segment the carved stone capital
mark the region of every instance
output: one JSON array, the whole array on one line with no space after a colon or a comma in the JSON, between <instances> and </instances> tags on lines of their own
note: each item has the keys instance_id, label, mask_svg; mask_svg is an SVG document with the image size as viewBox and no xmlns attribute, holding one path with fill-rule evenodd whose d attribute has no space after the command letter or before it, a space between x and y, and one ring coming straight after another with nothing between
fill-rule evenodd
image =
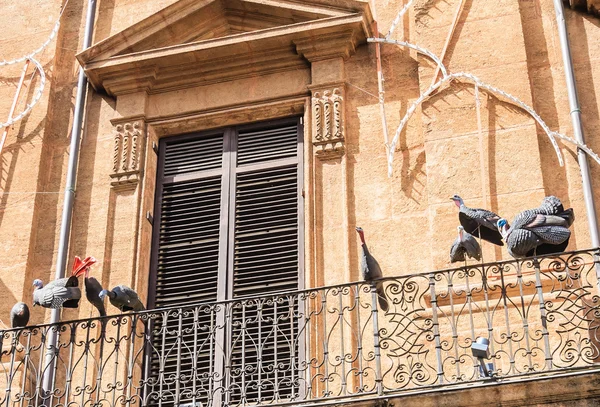
<instances>
[{"instance_id":1,"label":"carved stone capital","mask_svg":"<svg viewBox=\"0 0 600 407\"><path fill-rule=\"evenodd\" d=\"M344 92L343 87L336 87L329 90L317 90L313 91L312 101L313 117L313 144L315 153L320 159L324 160L338 158L344 154L345 148L345 132L344 128L345 124L344 113Z\"/></svg>"},{"instance_id":2,"label":"carved stone capital","mask_svg":"<svg viewBox=\"0 0 600 407\"><path fill-rule=\"evenodd\" d=\"M111 185L115 188L135 188L139 181L141 176L141 163L144 157L145 135L145 127L144 122L140 120L129 122L114 124L114 136L112 170L111 174L112 180Z\"/></svg>"}]
</instances>

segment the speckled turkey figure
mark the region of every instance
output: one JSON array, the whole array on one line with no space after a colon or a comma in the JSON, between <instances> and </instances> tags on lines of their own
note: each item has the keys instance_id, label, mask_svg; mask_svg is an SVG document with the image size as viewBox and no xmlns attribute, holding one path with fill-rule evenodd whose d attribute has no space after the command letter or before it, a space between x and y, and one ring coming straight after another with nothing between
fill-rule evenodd
<instances>
[{"instance_id":1,"label":"speckled turkey figure","mask_svg":"<svg viewBox=\"0 0 600 407\"><path fill-rule=\"evenodd\" d=\"M504 219L499 220L497 226L506 241L509 254L516 258L555 253L559 253L565 250L568 244L571 232L569 228L574 221L574 213L572 209L565 210L559 199L553 196L545 197L540 207L523 211L516 215L511 225Z\"/></svg>"},{"instance_id":2,"label":"speckled turkey figure","mask_svg":"<svg viewBox=\"0 0 600 407\"><path fill-rule=\"evenodd\" d=\"M33 294L33 306L39 305L43 307L56 309L61 307L68 308L77 308L81 297L81 292L78 286L78 277L85 273L85 268L77 267L74 263L74 268L70 277L53 280L44 286L43 282L39 279L34 280L33 284L35 287Z\"/></svg>"}]
</instances>

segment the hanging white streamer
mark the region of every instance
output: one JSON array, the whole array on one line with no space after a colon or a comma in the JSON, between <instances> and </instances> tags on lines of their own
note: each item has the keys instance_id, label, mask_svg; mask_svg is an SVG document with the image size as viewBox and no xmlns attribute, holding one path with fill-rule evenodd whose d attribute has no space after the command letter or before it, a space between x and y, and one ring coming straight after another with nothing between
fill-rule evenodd
<instances>
[{"instance_id":1,"label":"hanging white streamer","mask_svg":"<svg viewBox=\"0 0 600 407\"><path fill-rule=\"evenodd\" d=\"M24 62L28 59L31 59L37 54L44 50L52 41L56 36L58 32L60 25L60 20L67 5L69 0L67 0L64 5L60 12L55 24L49 36L46 40L40 47L29 53L21 57L10 60L4 60L0 61L0 66L12 65L18 63Z\"/></svg>"},{"instance_id":2,"label":"hanging white streamer","mask_svg":"<svg viewBox=\"0 0 600 407\"><path fill-rule=\"evenodd\" d=\"M30 60L35 66L40 75L40 82L39 86L30 103L26 104L25 108L18 114L10 118L6 122L0 123L0 128L8 127L12 125L16 122L20 120L27 115L40 100L44 90L46 82L46 76L42 66L35 58L29 57Z\"/></svg>"},{"instance_id":3,"label":"hanging white streamer","mask_svg":"<svg viewBox=\"0 0 600 407\"><path fill-rule=\"evenodd\" d=\"M386 33L385 39L389 39L393 33L400 21L402 17L407 11L412 4L414 0L409 0L400 11L395 18L392 23L390 29L387 34Z\"/></svg>"},{"instance_id":4,"label":"hanging white streamer","mask_svg":"<svg viewBox=\"0 0 600 407\"><path fill-rule=\"evenodd\" d=\"M40 75L40 83L38 89L34 95L32 101L26 105L24 109L18 114L9 118L6 122L0 123L0 128L4 128L12 125L23 118L30 113L33 108L40 100L44 90L46 82L46 76L42 65L33 57L37 54L44 50L52 41L57 35L60 25L60 20L67 6L69 0L66 0L62 8L51 32L49 36L40 47L24 56L10 60L4 60L0 61L0 67L24 62L29 59L34 64L37 71Z\"/></svg>"},{"instance_id":5,"label":"hanging white streamer","mask_svg":"<svg viewBox=\"0 0 600 407\"><path fill-rule=\"evenodd\" d=\"M378 42L392 44L402 46L413 49L431 59L438 65L443 76L440 80L434 83L413 102L401 120L393 139L389 147L387 156L388 164L388 174L391 178L393 171L393 163L395 148L399 140L399 136L404 129L408 121L415 111L417 107L430 97L438 89L443 85L457 79L468 81L480 88L484 89L493 94L501 96L529 113L545 132L552 144L556 153L560 166L564 166L564 161L556 139L557 138L575 145L579 148L584 151L600 164L600 157L588 146L576 140L558 132L552 131L535 110L525 103L516 97L498 88L483 82L479 78L472 74L462 72L454 74L448 74L447 70L439 58L430 51L417 45L406 42L393 40L385 38L369 38L368 42Z\"/></svg>"}]
</instances>

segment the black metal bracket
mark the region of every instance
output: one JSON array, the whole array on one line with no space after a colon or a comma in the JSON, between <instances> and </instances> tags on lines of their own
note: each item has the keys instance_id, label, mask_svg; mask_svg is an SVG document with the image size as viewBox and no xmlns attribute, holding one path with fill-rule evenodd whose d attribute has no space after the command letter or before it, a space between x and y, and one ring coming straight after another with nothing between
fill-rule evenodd
<instances>
[{"instance_id":1,"label":"black metal bracket","mask_svg":"<svg viewBox=\"0 0 600 407\"><path fill-rule=\"evenodd\" d=\"M157 144L153 141L152 144L152 149L158 157L159 152L159 148Z\"/></svg>"},{"instance_id":2,"label":"black metal bracket","mask_svg":"<svg viewBox=\"0 0 600 407\"><path fill-rule=\"evenodd\" d=\"M146 218L151 225L153 225L153 218L152 214L148 211L147 213L146 211Z\"/></svg>"}]
</instances>

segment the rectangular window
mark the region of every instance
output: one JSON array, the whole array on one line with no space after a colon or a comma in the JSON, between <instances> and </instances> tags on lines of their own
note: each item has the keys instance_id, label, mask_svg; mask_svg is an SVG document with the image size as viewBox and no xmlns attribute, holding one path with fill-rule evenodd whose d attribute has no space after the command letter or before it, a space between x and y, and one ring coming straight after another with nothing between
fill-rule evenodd
<instances>
[{"instance_id":1,"label":"rectangular window","mask_svg":"<svg viewBox=\"0 0 600 407\"><path fill-rule=\"evenodd\" d=\"M152 268L148 303L155 308L185 307L227 300L248 298L220 308L185 313L167 312L152 323L152 345L147 359L148 391L155 395L148 398L148 404L170 406L195 400L205 406L220 402L252 404L280 400L293 395L293 372L298 361L296 351L289 340L295 329L293 304L266 304L251 299L265 294L302 289L303 285L302 143L303 133L299 117L236 127L195 134L166 138L160 141L154 228Z\"/></svg>"}]
</instances>

